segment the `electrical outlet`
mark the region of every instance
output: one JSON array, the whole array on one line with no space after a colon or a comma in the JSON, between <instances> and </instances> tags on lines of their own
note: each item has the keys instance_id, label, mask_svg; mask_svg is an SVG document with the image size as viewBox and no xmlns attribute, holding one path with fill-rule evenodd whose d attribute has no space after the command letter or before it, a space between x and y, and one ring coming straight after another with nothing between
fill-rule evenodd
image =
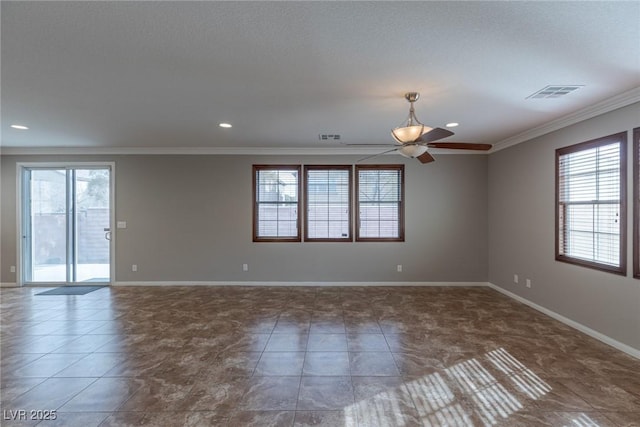
<instances>
[{"instance_id":1,"label":"electrical outlet","mask_svg":"<svg viewBox=\"0 0 640 427\"><path fill-rule=\"evenodd\" d=\"M133 264L131 268L133 272L137 272L138 270L138 266L135 264Z\"/></svg>"},{"instance_id":2,"label":"electrical outlet","mask_svg":"<svg viewBox=\"0 0 640 427\"><path fill-rule=\"evenodd\" d=\"M247 265L246 263L242 265L242 270L246 272L247 271L249 270L248 263Z\"/></svg>"},{"instance_id":3,"label":"electrical outlet","mask_svg":"<svg viewBox=\"0 0 640 427\"><path fill-rule=\"evenodd\" d=\"M14 266L10 266L10 271L11 273L15 273L16 271L16 267Z\"/></svg>"},{"instance_id":4,"label":"electrical outlet","mask_svg":"<svg viewBox=\"0 0 640 427\"><path fill-rule=\"evenodd\" d=\"M531 288L531 281L530 279L526 279L526 286L527 288Z\"/></svg>"},{"instance_id":5,"label":"electrical outlet","mask_svg":"<svg viewBox=\"0 0 640 427\"><path fill-rule=\"evenodd\" d=\"M519 283L519 278L517 274L514 274L514 280L513 278L515 284Z\"/></svg>"},{"instance_id":6,"label":"electrical outlet","mask_svg":"<svg viewBox=\"0 0 640 427\"><path fill-rule=\"evenodd\" d=\"M401 265L397 265L397 272L402 272L403 270L403 266Z\"/></svg>"}]
</instances>

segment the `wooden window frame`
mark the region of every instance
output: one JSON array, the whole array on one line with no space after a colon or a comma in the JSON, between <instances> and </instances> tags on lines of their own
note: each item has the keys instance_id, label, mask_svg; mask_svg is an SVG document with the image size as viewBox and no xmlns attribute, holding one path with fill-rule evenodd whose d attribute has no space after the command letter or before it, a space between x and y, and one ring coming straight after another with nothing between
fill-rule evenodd
<instances>
[{"instance_id":1,"label":"wooden window frame","mask_svg":"<svg viewBox=\"0 0 640 427\"><path fill-rule=\"evenodd\" d=\"M301 242L301 209L302 187L301 165L253 165L252 170L252 175L253 189L252 193L253 203L253 242ZM263 171L266 170L281 170L298 171L297 194L297 235L292 237L258 237L258 228L259 220L258 216L259 212L259 204L257 198L258 189L257 188L257 175L259 171Z\"/></svg>"},{"instance_id":2,"label":"wooden window frame","mask_svg":"<svg viewBox=\"0 0 640 427\"><path fill-rule=\"evenodd\" d=\"M556 150L555 173L555 260L615 274L626 275L626 246L627 226L626 222L627 202L627 134L625 131L615 134L561 148ZM560 156L572 153L614 143L615 142L620 142L620 211L619 215L620 233L619 246L620 266L612 266L597 262L585 260L565 255L560 253Z\"/></svg>"},{"instance_id":3,"label":"wooden window frame","mask_svg":"<svg viewBox=\"0 0 640 427\"><path fill-rule=\"evenodd\" d=\"M352 219L353 215L353 165L304 165L304 204L305 208L304 229L304 242L353 242L353 223ZM341 238L310 238L308 234L309 230L309 215L308 178L308 171L317 171L319 170L344 170L348 171L348 210L349 208L348 224L349 236Z\"/></svg>"},{"instance_id":4,"label":"wooden window frame","mask_svg":"<svg viewBox=\"0 0 640 427\"><path fill-rule=\"evenodd\" d=\"M355 214L356 218L355 231L355 242L405 242L405 182L404 165L400 164L389 164L387 165L355 165ZM395 170L400 172L400 200L398 206L399 224L398 237L387 238L381 237L360 237L360 203L359 172L362 170Z\"/></svg>"},{"instance_id":5,"label":"wooden window frame","mask_svg":"<svg viewBox=\"0 0 640 427\"><path fill-rule=\"evenodd\" d=\"M633 234L634 232L633 241L633 277L639 279L640 279L640 200L640 127L638 127L633 129L633 154L632 152L633 164Z\"/></svg>"}]
</instances>

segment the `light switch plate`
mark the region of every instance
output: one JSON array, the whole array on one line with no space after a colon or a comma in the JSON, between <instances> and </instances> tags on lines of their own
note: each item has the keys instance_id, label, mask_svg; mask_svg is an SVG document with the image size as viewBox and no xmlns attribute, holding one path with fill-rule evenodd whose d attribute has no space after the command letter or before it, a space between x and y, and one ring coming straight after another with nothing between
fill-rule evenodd
<instances>
[{"instance_id":1,"label":"light switch plate","mask_svg":"<svg viewBox=\"0 0 640 427\"><path fill-rule=\"evenodd\" d=\"M127 228L127 224L126 221L117 221L117 228L120 229L125 229Z\"/></svg>"}]
</instances>

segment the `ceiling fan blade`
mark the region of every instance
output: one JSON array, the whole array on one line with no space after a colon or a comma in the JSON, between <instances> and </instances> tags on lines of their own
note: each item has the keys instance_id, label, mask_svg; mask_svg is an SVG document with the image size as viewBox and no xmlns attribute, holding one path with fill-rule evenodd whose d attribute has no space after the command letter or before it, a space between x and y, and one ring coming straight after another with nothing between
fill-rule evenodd
<instances>
[{"instance_id":1,"label":"ceiling fan blade","mask_svg":"<svg viewBox=\"0 0 640 427\"><path fill-rule=\"evenodd\" d=\"M429 163L435 161L434 157L432 155L427 152L426 152L421 155L417 157L416 157L420 162L424 164Z\"/></svg>"},{"instance_id":2,"label":"ceiling fan blade","mask_svg":"<svg viewBox=\"0 0 640 427\"><path fill-rule=\"evenodd\" d=\"M446 129L440 128L435 128L430 131L420 136L415 142L427 143L433 141L441 139L454 135L454 133Z\"/></svg>"},{"instance_id":3,"label":"ceiling fan blade","mask_svg":"<svg viewBox=\"0 0 640 427\"><path fill-rule=\"evenodd\" d=\"M357 162L362 162L362 161L370 159L382 155L398 150L398 148L394 148L390 150L389 150L379 153L362 158L357 160Z\"/></svg>"},{"instance_id":4,"label":"ceiling fan blade","mask_svg":"<svg viewBox=\"0 0 640 427\"><path fill-rule=\"evenodd\" d=\"M380 146L399 147L402 145L398 144L389 143L381 144L360 144L348 143L344 143L341 145L352 146L361 146L365 147L374 146Z\"/></svg>"},{"instance_id":5,"label":"ceiling fan blade","mask_svg":"<svg viewBox=\"0 0 640 427\"><path fill-rule=\"evenodd\" d=\"M475 150L486 151L491 149L493 145L489 144L467 143L445 142L436 142L434 143L428 143L427 146L431 148L455 149L470 150Z\"/></svg>"}]
</instances>

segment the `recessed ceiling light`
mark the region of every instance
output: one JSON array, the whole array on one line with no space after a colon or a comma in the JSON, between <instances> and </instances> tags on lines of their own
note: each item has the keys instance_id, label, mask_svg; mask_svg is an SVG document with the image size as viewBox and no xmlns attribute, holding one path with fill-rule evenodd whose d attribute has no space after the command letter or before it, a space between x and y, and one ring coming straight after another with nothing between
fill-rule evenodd
<instances>
[{"instance_id":1,"label":"recessed ceiling light","mask_svg":"<svg viewBox=\"0 0 640 427\"><path fill-rule=\"evenodd\" d=\"M446 127L455 127L459 126L459 123L455 122L450 122L452 123L448 123L447 122Z\"/></svg>"},{"instance_id":2,"label":"recessed ceiling light","mask_svg":"<svg viewBox=\"0 0 640 427\"><path fill-rule=\"evenodd\" d=\"M27 126L14 124L9 127L20 130L28 130L29 128Z\"/></svg>"},{"instance_id":3,"label":"recessed ceiling light","mask_svg":"<svg viewBox=\"0 0 640 427\"><path fill-rule=\"evenodd\" d=\"M219 126L223 128L231 128L232 126L231 124L227 123L220 123Z\"/></svg>"}]
</instances>

